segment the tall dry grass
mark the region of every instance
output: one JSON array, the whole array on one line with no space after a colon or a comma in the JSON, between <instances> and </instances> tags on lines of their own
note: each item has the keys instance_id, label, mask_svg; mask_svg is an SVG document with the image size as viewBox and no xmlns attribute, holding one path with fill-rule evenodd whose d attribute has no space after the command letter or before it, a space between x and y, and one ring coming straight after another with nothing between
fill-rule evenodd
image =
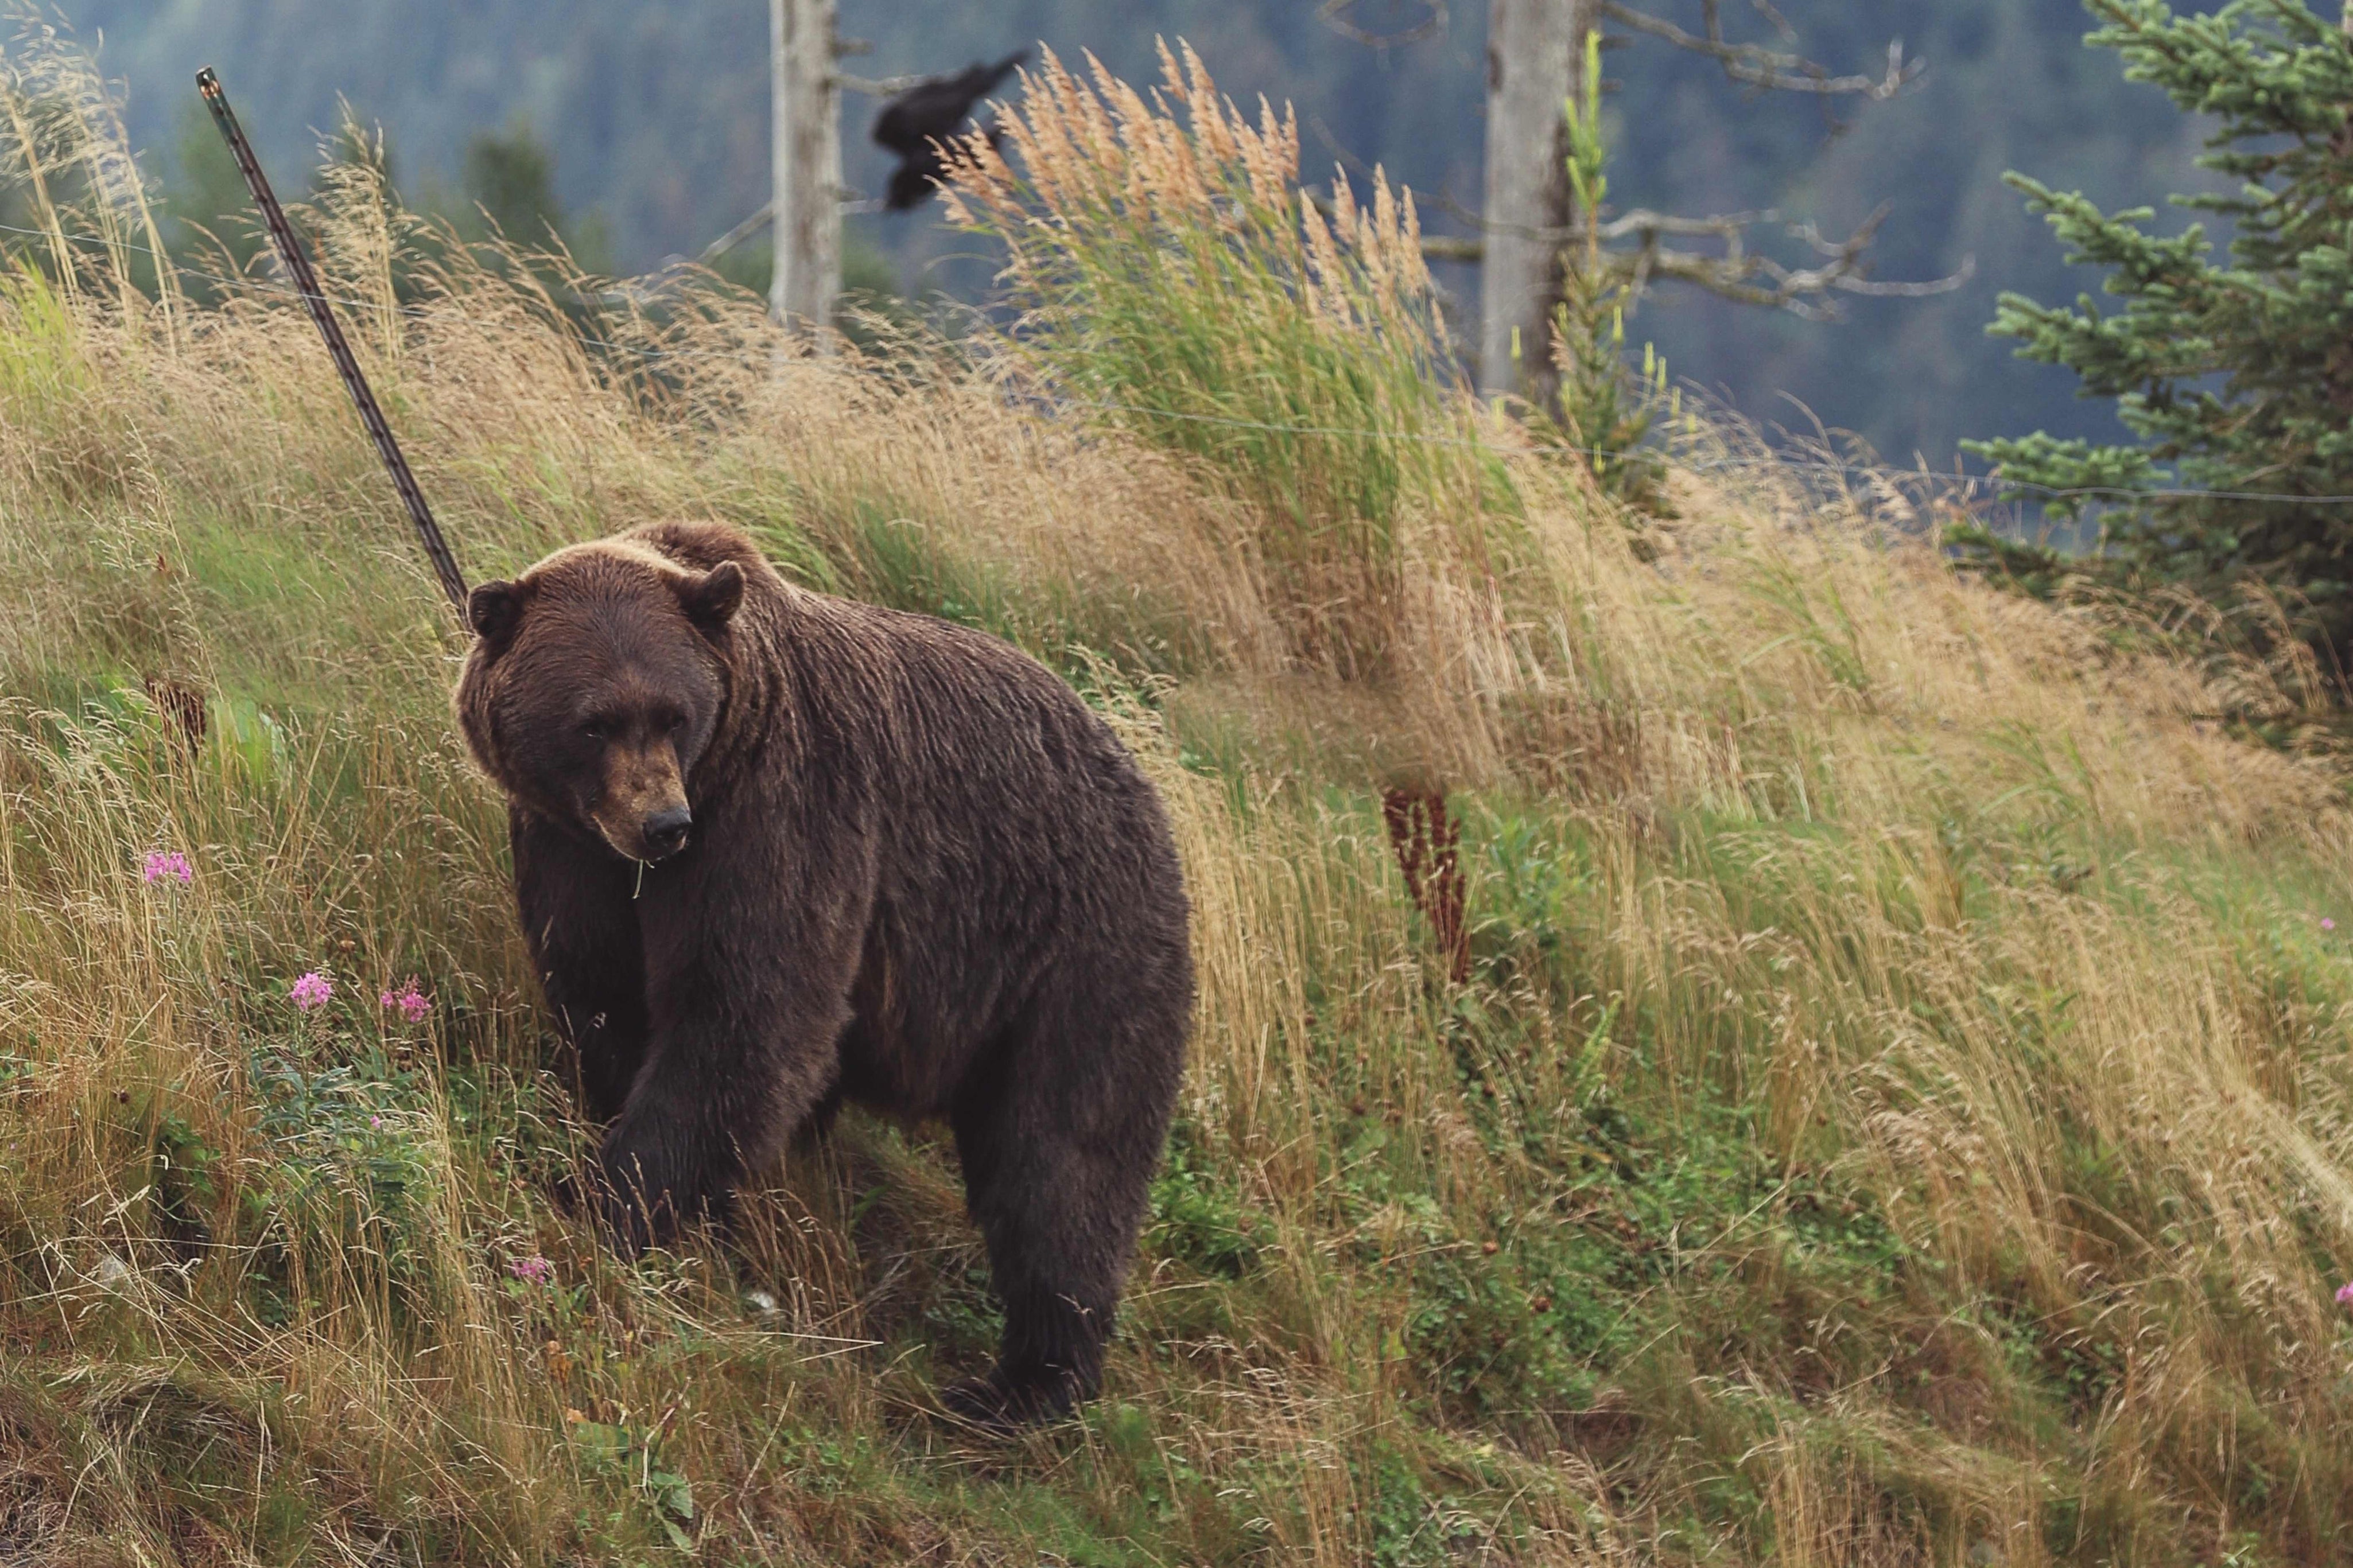
<instances>
[{"instance_id":1,"label":"tall dry grass","mask_svg":"<svg viewBox=\"0 0 2353 1568\"><path fill-rule=\"evenodd\" d=\"M300 311L262 286L214 310L150 309L93 209L71 205L0 290L0 1552L32 1562L1252 1562L2295 1563L2338 1555L2353 1458L2337 1418L2353 1343L2330 1293L2349 1269L2346 949L2319 918L2347 909L2345 775L2331 759L2235 740L2223 716L2308 708L2307 673L2179 663L2114 609L2051 610L1954 578L1886 495L1823 492L1790 471L1716 468L1738 433L1684 432L1672 536L1636 542L1576 468L1522 448L1446 386L1402 199L1319 230L1282 119L1244 125L1189 60L1154 100L1049 68L1023 100L1012 167L971 170L966 213L1006 241L1020 321L998 348L783 363L753 300L690 291L581 319L523 270L415 243L361 170L308 217L366 364L473 574L655 515L722 516L753 529L801 580L983 624L1056 663L1123 727L1168 797L1195 901L1202 991L1193 1067L1103 1403L1079 1424L996 1448L934 1423L928 1390L987 1352L989 1305L948 1154L933 1134L855 1121L769 1173L733 1243L620 1269L549 1198L583 1147L507 912L497 801L466 769L445 713L458 641ZM1398 876L1377 792L1404 776L1452 791L1472 933L1461 985ZM414 973L435 1005L414 1024L376 999ZM338 994L304 1014L288 987L315 968ZM185 853L192 879L142 879L160 850Z\"/></svg>"},{"instance_id":2,"label":"tall dry grass","mask_svg":"<svg viewBox=\"0 0 2353 1568\"><path fill-rule=\"evenodd\" d=\"M1376 172L1367 205L1337 176L1329 214L1301 195L1296 120L1261 102L1255 125L1219 94L1190 47L1162 47L1165 82L1145 96L1092 62L1092 81L1074 77L1050 51L1004 126L1011 162L986 139L972 140L946 200L953 219L1004 251L1005 306L1014 318L998 341L997 367L1018 389L1185 458L1198 486L1228 502L1218 541L1251 572L1284 658L1349 683L1419 687L1447 677L1434 630L1483 643L1517 553L1513 486L1483 438L1493 427L1458 385L1411 200Z\"/></svg>"}]
</instances>

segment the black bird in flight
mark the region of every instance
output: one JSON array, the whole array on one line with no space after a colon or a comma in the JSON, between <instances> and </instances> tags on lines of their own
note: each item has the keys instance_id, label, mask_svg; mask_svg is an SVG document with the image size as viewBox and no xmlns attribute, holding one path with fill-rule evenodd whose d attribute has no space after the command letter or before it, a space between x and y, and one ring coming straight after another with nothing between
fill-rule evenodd
<instances>
[{"instance_id":1,"label":"black bird in flight","mask_svg":"<svg viewBox=\"0 0 2353 1568\"><path fill-rule=\"evenodd\" d=\"M888 101L871 131L874 142L899 155L901 162L889 182L884 207L894 212L912 209L930 197L944 179L945 170L939 145L953 136L977 102L1029 58L1026 47L990 66L976 62L958 74L928 77ZM1003 133L992 119L980 128L994 146Z\"/></svg>"}]
</instances>

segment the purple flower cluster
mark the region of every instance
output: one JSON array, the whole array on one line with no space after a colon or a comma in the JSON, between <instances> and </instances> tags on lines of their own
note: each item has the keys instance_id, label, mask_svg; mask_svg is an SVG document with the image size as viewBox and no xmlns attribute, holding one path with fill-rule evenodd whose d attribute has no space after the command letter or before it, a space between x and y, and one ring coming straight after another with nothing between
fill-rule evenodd
<instances>
[{"instance_id":1,"label":"purple flower cluster","mask_svg":"<svg viewBox=\"0 0 2353 1568\"><path fill-rule=\"evenodd\" d=\"M553 1263L543 1256L536 1255L509 1263L508 1271L512 1278L534 1284L546 1284L553 1279Z\"/></svg>"},{"instance_id":2,"label":"purple flower cluster","mask_svg":"<svg viewBox=\"0 0 2353 1568\"><path fill-rule=\"evenodd\" d=\"M381 1005L387 1010L396 1009L405 1020L411 1023L420 1022L431 1010L431 998L419 991L417 980L412 976L404 982L400 991L385 990L380 995Z\"/></svg>"},{"instance_id":3,"label":"purple flower cluster","mask_svg":"<svg viewBox=\"0 0 2353 1568\"><path fill-rule=\"evenodd\" d=\"M2338 1289L2336 1295L2337 1303L2353 1310L2353 1282L2348 1282Z\"/></svg>"},{"instance_id":4,"label":"purple flower cluster","mask_svg":"<svg viewBox=\"0 0 2353 1568\"><path fill-rule=\"evenodd\" d=\"M160 881L175 881L185 886L193 880L193 867L185 853L178 851L150 851L145 858L142 871L142 881L151 885Z\"/></svg>"},{"instance_id":5,"label":"purple flower cluster","mask_svg":"<svg viewBox=\"0 0 2353 1568\"><path fill-rule=\"evenodd\" d=\"M333 994L333 984L323 972L311 970L294 981L290 992L290 998L298 1009L307 1013L327 1003Z\"/></svg>"}]
</instances>

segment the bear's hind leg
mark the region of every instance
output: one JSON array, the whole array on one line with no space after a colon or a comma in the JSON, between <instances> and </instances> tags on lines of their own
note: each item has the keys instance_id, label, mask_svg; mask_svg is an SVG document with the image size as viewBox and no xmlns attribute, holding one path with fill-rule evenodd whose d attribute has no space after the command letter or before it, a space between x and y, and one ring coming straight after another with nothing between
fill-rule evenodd
<instances>
[{"instance_id":1,"label":"bear's hind leg","mask_svg":"<svg viewBox=\"0 0 2353 1568\"><path fill-rule=\"evenodd\" d=\"M944 1391L951 1412L976 1424L999 1429L1060 1415L1100 1389L1104 1352L1174 1098L1175 1074L1143 1057L1107 1048L1077 1071L1046 1071L1028 1051L1008 1052L987 1071L988 1086L968 1086L952 1117L972 1217L983 1233L1006 1322L998 1360L987 1378Z\"/></svg>"}]
</instances>

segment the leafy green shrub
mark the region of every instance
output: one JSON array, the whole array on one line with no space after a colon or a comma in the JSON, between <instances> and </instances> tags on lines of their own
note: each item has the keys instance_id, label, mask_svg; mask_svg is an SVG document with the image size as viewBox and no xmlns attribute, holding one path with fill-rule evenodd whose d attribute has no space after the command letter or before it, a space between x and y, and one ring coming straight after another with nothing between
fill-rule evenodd
<instances>
[{"instance_id":1,"label":"leafy green shrub","mask_svg":"<svg viewBox=\"0 0 2353 1568\"><path fill-rule=\"evenodd\" d=\"M323 1268L343 1267L396 1287L417 1288L427 1277L438 1182L435 1165L421 1140L425 1082L416 1069L392 1069L378 1059L311 1068L291 1052L262 1049L250 1058L248 1071L258 1101L257 1127L269 1152L246 1177L242 1217L255 1243L265 1312L282 1317L296 1310L306 1275Z\"/></svg>"},{"instance_id":2,"label":"leafy green shrub","mask_svg":"<svg viewBox=\"0 0 2353 1568\"><path fill-rule=\"evenodd\" d=\"M639 1426L586 1420L572 1424L569 1432L574 1451L589 1472L618 1481L627 1488L638 1517L651 1520L670 1543L683 1553L696 1550L692 1531L697 1516L691 1483L663 1454L659 1434ZM630 1522L631 1510L625 1508L604 1521L619 1531Z\"/></svg>"},{"instance_id":3,"label":"leafy green shrub","mask_svg":"<svg viewBox=\"0 0 2353 1568\"><path fill-rule=\"evenodd\" d=\"M1159 1256L1178 1259L1206 1275L1235 1279L1251 1271L1272 1236L1265 1217L1243 1206L1240 1194L1219 1175L1219 1164L1200 1149L1187 1126L1180 1123L1172 1132L1164 1165L1151 1190L1146 1245Z\"/></svg>"}]
</instances>

